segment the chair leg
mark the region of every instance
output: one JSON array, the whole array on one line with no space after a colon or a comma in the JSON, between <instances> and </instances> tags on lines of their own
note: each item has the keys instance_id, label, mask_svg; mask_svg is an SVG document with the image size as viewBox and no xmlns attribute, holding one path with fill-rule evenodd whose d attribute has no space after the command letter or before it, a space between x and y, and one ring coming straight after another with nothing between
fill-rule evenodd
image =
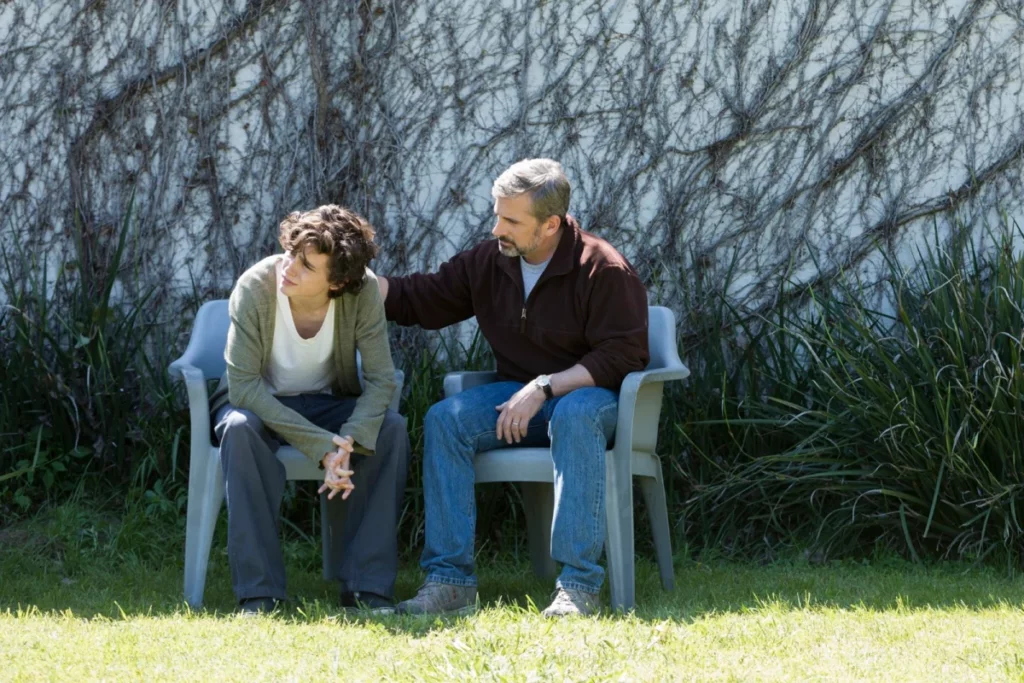
<instances>
[{"instance_id":1,"label":"chair leg","mask_svg":"<svg viewBox=\"0 0 1024 683\"><path fill-rule=\"evenodd\" d=\"M611 606L613 610L630 611L635 605L634 542L632 484L630 455L623 456L615 452L609 452L606 457L606 555L611 595Z\"/></svg>"},{"instance_id":2,"label":"chair leg","mask_svg":"<svg viewBox=\"0 0 1024 683\"><path fill-rule=\"evenodd\" d=\"M640 482L642 494L644 498L651 524L652 534L657 556L660 576L664 590L671 592L674 588L674 573L666 495L660 467L655 470L655 477L641 477Z\"/></svg>"},{"instance_id":3,"label":"chair leg","mask_svg":"<svg viewBox=\"0 0 1024 683\"><path fill-rule=\"evenodd\" d=\"M220 509L225 496L223 474L220 466L219 449L212 449L206 454L194 454L190 468L186 536L184 583L185 600L192 608L198 608L202 605L212 539Z\"/></svg>"},{"instance_id":4,"label":"chair leg","mask_svg":"<svg viewBox=\"0 0 1024 683\"><path fill-rule=\"evenodd\" d=\"M527 524L528 542L532 564L535 575L542 579L553 580L557 574L556 564L551 555L551 534L554 502L553 497L553 485L545 482L522 482L521 487Z\"/></svg>"}]
</instances>

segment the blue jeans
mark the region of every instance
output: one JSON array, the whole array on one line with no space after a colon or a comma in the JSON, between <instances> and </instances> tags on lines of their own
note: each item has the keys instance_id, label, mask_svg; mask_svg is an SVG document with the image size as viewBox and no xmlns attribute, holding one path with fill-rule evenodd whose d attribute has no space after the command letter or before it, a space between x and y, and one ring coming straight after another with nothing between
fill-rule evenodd
<instances>
[{"instance_id":1,"label":"blue jeans","mask_svg":"<svg viewBox=\"0 0 1024 683\"><path fill-rule=\"evenodd\" d=\"M427 581L458 585L475 585L474 542L476 512L474 492L475 478L473 461L476 453L501 448L550 446L554 465L554 511L551 538L551 557L564 566L557 583L560 588L598 592L604 579L604 569L598 564L605 538L605 451L614 434L617 417L617 394L604 388L583 388L547 401L529 424L526 438L511 446L497 439L496 426L499 412L495 409L525 385L517 382L500 382L471 389L432 405L425 418L424 488L425 492L426 536L421 562Z\"/></svg>"}]
</instances>

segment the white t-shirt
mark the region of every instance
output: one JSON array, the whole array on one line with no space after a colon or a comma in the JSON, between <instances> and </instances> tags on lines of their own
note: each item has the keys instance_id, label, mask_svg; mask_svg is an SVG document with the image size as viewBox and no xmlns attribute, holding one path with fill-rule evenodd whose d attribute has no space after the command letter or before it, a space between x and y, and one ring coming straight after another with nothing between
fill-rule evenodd
<instances>
[{"instance_id":1,"label":"white t-shirt","mask_svg":"<svg viewBox=\"0 0 1024 683\"><path fill-rule=\"evenodd\" d=\"M524 285L524 301L528 298L532 290L548 265L551 259L545 261L536 265L528 263L524 258L519 257Z\"/></svg>"},{"instance_id":2,"label":"white t-shirt","mask_svg":"<svg viewBox=\"0 0 1024 683\"><path fill-rule=\"evenodd\" d=\"M331 299L326 316L320 329L313 338L303 339L296 329L288 297L280 291L281 269L280 263L277 268L277 301L274 334L269 365L265 377L271 386L275 396L288 396L306 393L329 393L335 377L335 365L333 361L335 301Z\"/></svg>"}]
</instances>

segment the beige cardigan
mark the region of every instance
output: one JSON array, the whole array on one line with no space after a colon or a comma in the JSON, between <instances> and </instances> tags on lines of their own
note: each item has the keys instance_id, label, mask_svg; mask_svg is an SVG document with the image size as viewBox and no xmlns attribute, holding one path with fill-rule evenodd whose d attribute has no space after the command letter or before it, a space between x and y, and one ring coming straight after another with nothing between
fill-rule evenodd
<instances>
[{"instance_id":1,"label":"beige cardigan","mask_svg":"<svg viewBox=\"0 0 1024 683\"><path fill-rule=\"evenodd\" d=\"M318 463L326 453L336 450L331 433L316 426L297 412L286 407L274 397L264 374L270 362L276 314L276 265L283 255L278 254L264 259L247 270L238 280L229 300L230 324L225 351L226 373L210 402L214 415L225 403L256 413L266 427ZM334 359L337 375L332 390L337 396L358 396L354 413L338 432L353 437L358 452L371 453L375 450L377 435L396 386L394 367L390 352L383 304L374 272L366 269L363 286L358 294L344 294L335 299ZM357 348L361 355L365 389L359 384L355 355Z\"/></svg>"}]
</instances>

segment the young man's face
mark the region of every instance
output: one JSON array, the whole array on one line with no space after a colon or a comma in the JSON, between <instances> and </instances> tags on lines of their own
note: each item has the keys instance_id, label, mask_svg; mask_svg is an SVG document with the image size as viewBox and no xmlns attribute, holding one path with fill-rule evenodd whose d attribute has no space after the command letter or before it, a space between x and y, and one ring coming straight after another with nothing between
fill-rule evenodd
<instances>
[{"instance_id":1,"label":"young man's face","mask_svg":"<svg viewBox=\"0 0 1024 683\"><path fill-rule=\"evenodd\" d=\"M279 284L281 292L287 296L314 299L322 297L326 299L329 291L332 287L328 280L329 262L329 255L318 253L311 245L306 245L299 254L285 253L282 265L282 276Z\"/></svg>"},{"instance_id":2,"label":"young man's face","mask_svg":"<svg viewBox=\"0 0 1024 683\"><path fill-rule=\"evenodd\" d=\"M524 193L513 197L499 197L495 199L494 211L497 221L491 233L497 238L500 252L508 257L527 256L539 247L542 239L542 222L533 216L530 212L532 202L530 196Z\"/></svg>"}]
</instances>

